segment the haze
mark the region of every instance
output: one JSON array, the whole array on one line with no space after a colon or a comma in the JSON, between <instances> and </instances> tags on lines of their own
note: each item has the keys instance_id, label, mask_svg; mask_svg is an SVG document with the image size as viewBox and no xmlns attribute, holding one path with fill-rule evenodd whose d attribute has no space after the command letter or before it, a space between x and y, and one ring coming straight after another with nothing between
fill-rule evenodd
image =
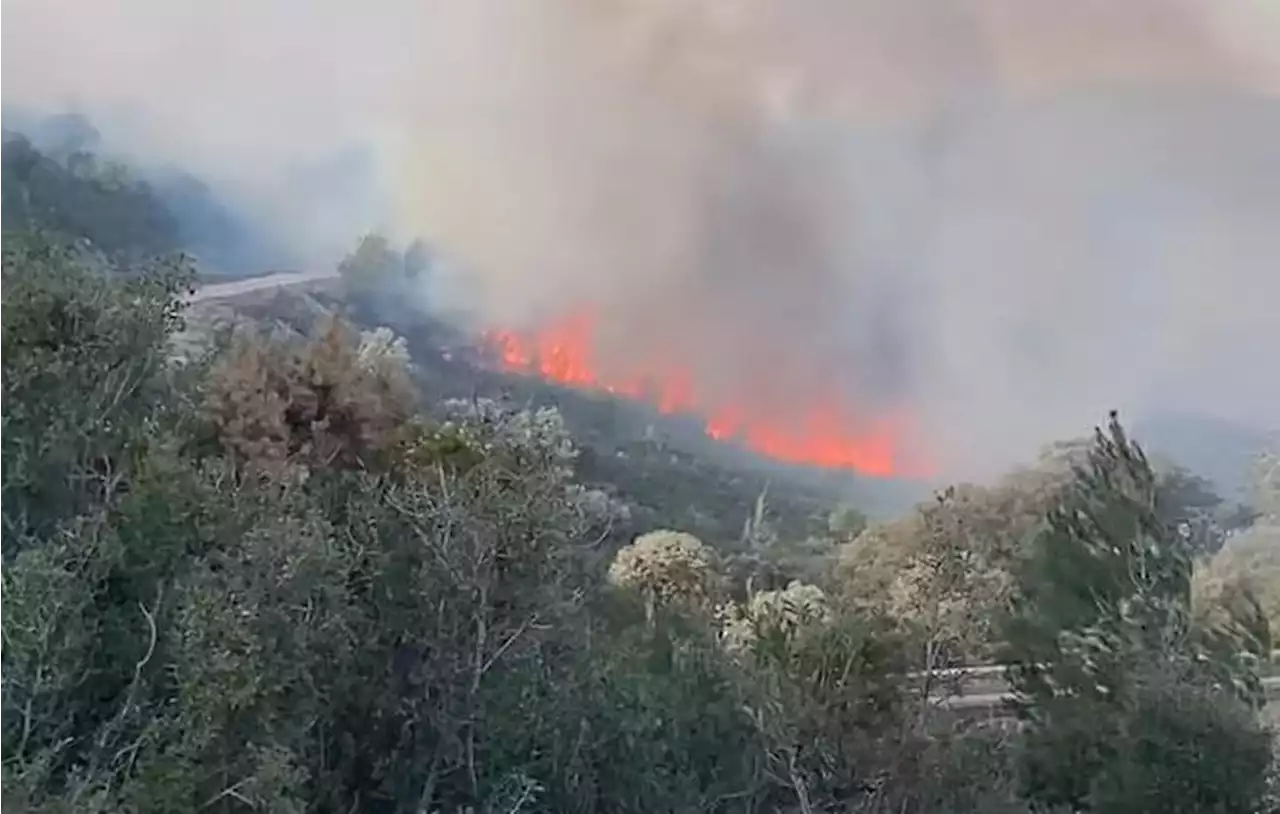
<instances>
[{"instance_id":1,"label":"haze","mask_svg":"<svg viewBox=\"0 0 1280 814\"><path fill-rule=\"evenodd\" d=\"M873 412L910 412L920 444L947 473L978 475L997 471L1052 438L1078 434L1115 406L1129 413L1171 407L1273 426L1280 422L1280 378L1268 353L1275 345L1280 268L1280 5L1266 0L880 0L561 0L345 3L292 0L190 4L124 0L108 5L56 0L4 0L4 102L90 115L111 148L145 164L175 163L200 174L316 264L331 263L367 229L425 236L453 261L421 301L469 313L477 326L533 326L584 307L602 316L601 354L623 366L639 355L679 355L709 387L795 404L833 385ZM354 150L370 159L367 190L317 188L313 168Z\"/></svg>"}]
</instances>

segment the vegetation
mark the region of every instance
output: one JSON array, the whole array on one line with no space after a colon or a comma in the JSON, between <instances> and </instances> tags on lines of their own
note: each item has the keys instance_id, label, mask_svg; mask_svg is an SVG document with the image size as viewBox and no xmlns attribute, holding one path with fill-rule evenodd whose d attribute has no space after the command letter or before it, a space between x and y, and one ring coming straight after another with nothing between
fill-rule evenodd
<instances>
[{"instance_id":1,"label":"vegetation","mask_svg":"<svg viewBox=\"0 0 1280 814\"><path fill-rule=\"evenodd\" d=\"M34 225L87 241L109 255L143 256L172 252L182 248L179 223L150 185L135 179L124 165L99 159L94 153L78 149L69 152L61 162L41 152L24 136L6 131L3 140L3 220L6 231Z\"/></svg>"},{"instance_id":2,"label":"vegetation","mask_svg":"<svg viewBox=\"0 0 1280 814\"><path fill-rule=\"evenodd\" d=\"M288 263L286 253L228 205L203 180L178 170L154 170L144 175L121 162L103 157L100 134L86 118L76 115L33 117L6 107L5 118L21 123L25 132L3 131L3 224L6 231L34 228L55 232L116 260L135 262L155 255L183 251L201 258L201 273L212 275L241 275Z\"/></svg>"},{"instance_id":3,"label":"vegetation","mask_svg":"<svg viewBox=\"0 0 1280 814\"><path fill-rule=\"evenodd\" d=\"M1172 812L1247 811L1262 797L1270 755L1269 734L1249 711L1261 699L1249 665L1270 656L1267 622L1257 613L1235 619L1237 634L1221 638L1191 624L1192 535L1160 521L1157 480L1140 448L1129 440L1113 415L1108 432L1099 431L1084 465L1077 470L1062 504L1053 508L1025 563L1006 634L1014 681L1028 726L1022 763L1029 794L1046 802L1102 812L1144 810Z\"/></svg>"},{"instance_id":4,"label":"vegetation","mask_svg":"<svg viewBox=\"0 0 1280 814\"><path fill-rule=\"evenodd\" d=\"M1274 461L1263 467L1256 524L1231 535L1188 519L1224 516L1182 477L1158 472L1117 421L992 488L957 484L892 522L878 523L832 500L806 529L781 522L782 485L755 488L752 508L710 528L735 530L713 539L677 523L656 524L624 490L597 488L560 410L414 389L424 378L397 337L327 318L307 337L243 331L194 360L172 353L193 271L182 259L111 268L46 233L6 233L4 242L3 623L3 797L18 810L52 812L938 812L1268 812L1272 738L1258 715L1276 588L1231 559L1275 528ZM999 658L1012 663L1016 719L1000 725L962 717L935 702L952 688L920 670Z\"/></svg>"},{"instance_id":5,"label":"vegetation","mask_svg":"<svg viewBox=\"0 0 1280 814\"><path fill-rule=\"evenodd\" d=\"M1226 603L1211 625L1193 612L1193 538L1161 506L1161 479L1115 421L1066 466L1038 480L1037 500L971 488L949 489L906 521L871 527L847 507L831 507L829 556L780 539L762 494L735 550L716 550L686 532L655 530L614 548L626 506L575 481L575 449L557 413L468 400L417 413L405 347L387 333L323 324L310 341L239 334L209 357L178 366L168 348L191 269L162 263L104 276L58 242L27 236L4 244L0 354L3 358L0 505L0 766L5 810L40 811L1033 811L1056 805L1092 811L1179 810L1259 811L1266 803L1271 737L1257 718L1259 656L1271 649L1265 617ZM978 653L1011 655L1023 724L1011 731L955 723L905 672ZM869 575L892 535L910 536L888 581ZM788 557L811 568L803 580L783 574Z\"/></svg>"}]
</instances>

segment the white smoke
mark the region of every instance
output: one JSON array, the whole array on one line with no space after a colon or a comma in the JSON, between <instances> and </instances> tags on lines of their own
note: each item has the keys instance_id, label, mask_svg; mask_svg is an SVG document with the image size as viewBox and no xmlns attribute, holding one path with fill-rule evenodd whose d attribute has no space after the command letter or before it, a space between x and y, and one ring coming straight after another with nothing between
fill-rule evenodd
<instances>
[{"instance_id":1,"label":"white smoke","mask_svg":"<svg viewBox=\"0 0 1280 814\"><path fill-rule=\"evenodd\" d=\"M370 227L428 236L464 273L441 288L485 323L536 323L569 307L590 304L605 316L609 354L678 354L714 387L803 401L807 389L835 381L869 405L911 404L939 461L955 472L991 472L1050 438L1077 432L1114 406L1131 411L1161 403L1271 424L1280 420L1280 377L1265 374L1280 293L1280 57L1280 17L1269 0L879 0L456 0L385 0L372 6L299 0L178 4L139 0L87 5L66 0L6 0L3 57L5 101L90 114L117 148L151 161L173 161L202 174L318 262L329 262ZM371 156L370 191L329 195L307 170L354 146Z\"/></svg>"}]
</instances>

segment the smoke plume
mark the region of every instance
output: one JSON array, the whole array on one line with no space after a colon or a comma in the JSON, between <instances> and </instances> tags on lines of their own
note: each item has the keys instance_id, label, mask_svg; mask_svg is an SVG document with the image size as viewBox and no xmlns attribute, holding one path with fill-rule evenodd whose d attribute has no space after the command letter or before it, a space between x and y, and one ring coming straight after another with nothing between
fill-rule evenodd
<instances>
[{"instance_id":1,"label":"smoke plume","mask_svg":"<svg viewBox=\"0 0 1280 814\"><path fill-rule=\"evenodd\" d=\"M295 0L178 4L139 0L87 5L66 0L6 0L3 59L6 101L88 113L118 151L198 171L314 262L330 262L368 228L428 237L452 262L423 299L472 313L477 328L533 333L588 313L599 381L678 371L699 405L761 414L776 424L835 403L853 433L891 424L905 452L952 474L988 474L1053 437L1075 434L1113 406L1131 412L1168 405L1266 424L1280 421L1280 377L1269 374L1280 274L1280 16L1266 0L602 0L387 0L373 5ZM326 188L315 168L355 149L370 157L366 187Z\"/></svg>"}]
</instances>

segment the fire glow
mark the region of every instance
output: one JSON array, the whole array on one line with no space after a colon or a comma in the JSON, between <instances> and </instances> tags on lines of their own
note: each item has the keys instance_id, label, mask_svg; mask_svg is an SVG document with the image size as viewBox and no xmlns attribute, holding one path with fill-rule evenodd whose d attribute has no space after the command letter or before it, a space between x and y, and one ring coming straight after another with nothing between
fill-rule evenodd
<instances>
[{"instance_id":1,"label":"fire glow","mask_svg":"<svg viewBox=\"0 0 1280 814\"><path fill-rule=\"evenodd\" d=\"M785 410L769 409L748 398L729 398L717 389L718 397L699 391L693 370L669 359L654 358L624 366L600 364L596 357L598 321L591 312L573 312L535 331L491 330L483 338L504 372L538 376L553 383L586 390L600 391L650 403L661 413L701 416L705 434L717 440L737 443L763 456L786 463L852 471L875 477L929 477L932 468L904 451L909 422L899 416L865 417L837 393L827 393Z\"/></svg>"}]
</instances>

